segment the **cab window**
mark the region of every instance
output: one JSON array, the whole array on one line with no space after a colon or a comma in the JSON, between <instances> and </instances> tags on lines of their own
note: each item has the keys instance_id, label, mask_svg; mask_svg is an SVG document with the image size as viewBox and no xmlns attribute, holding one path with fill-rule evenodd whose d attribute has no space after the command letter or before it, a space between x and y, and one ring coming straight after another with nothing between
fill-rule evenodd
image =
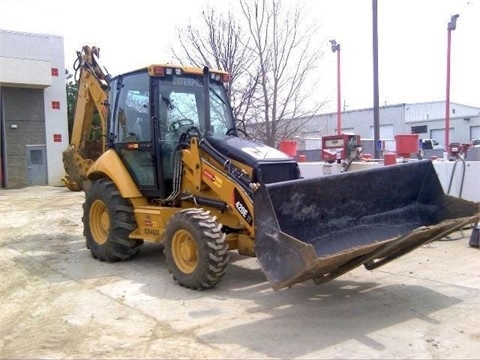
<instances>
[{"instance_id":1,"label":"cab window","mask_svg":"<svg viewBox=\"0 0 480 360\"><path fill-rule=\"evenodd\" d=\"M129 172L136 182L140 189L147 189L154 188L156 183L156 178L155 165L152 154L152 135L149 108L149 77L147 72L140 72L125 75L119 80L121 84L117 98L116 110L114 122L114 129L115 147L117 152L122 158Z\"/></svg>"}]
</instances>

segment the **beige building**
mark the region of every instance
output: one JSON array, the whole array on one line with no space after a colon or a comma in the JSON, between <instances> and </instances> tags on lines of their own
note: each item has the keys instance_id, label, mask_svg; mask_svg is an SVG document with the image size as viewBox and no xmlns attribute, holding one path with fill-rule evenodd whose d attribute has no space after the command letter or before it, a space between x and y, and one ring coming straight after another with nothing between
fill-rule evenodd
<instances>
[{"instance_id":1,"label":"beige building","mask_svg":"<svg viewBox=\"0 0 480 360\"><path fill-rule=\"evenodd\" d=\"M35 34L0 30L0 188L18 188L34 185L45 185L60 186L64 173L61 153L68 145L68 129L63 38L55 35Z\"/></svg>"}]
</instances>

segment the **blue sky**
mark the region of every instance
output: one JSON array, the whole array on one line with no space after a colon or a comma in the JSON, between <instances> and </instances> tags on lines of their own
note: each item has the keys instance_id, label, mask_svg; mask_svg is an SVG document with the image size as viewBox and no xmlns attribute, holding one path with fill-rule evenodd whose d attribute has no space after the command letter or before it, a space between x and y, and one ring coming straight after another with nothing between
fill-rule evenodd
<instances>
[{"instance_id":1,"label":"blue sky","mask_svg":"<svg viewBox=\"0 0 480 360\"><path fill-rule=\"evenodd\" d=\"M480 0L378 0L380 105L389 104L445 100L446 86L447 24L453 14L459 13L457 28L452 34L451 85L451 101L480 107ZM190 21L199 21L202 9L208 4L222 10L234 5L236 0L177 0L173 2L138 0L132 2L83 0L79 2L60 0L0 0L0 29L60 35L64 38L66 67L71 68L77 50L84 44L97 45L102 49L101 61L113 75L155 63L172 61L170 46L176 40L176 30ZM308 14L319 29L317 40L324 52L319 71L320 81L315 97L330 100L324 111L336 111L336 55L331 52L328 40L334 38L341 44L342 97L348 110L373 107L372 24L372 0L308 0L304 1ZM283 1L286 6L294 1Z\"/></svg>"}]
</instances>

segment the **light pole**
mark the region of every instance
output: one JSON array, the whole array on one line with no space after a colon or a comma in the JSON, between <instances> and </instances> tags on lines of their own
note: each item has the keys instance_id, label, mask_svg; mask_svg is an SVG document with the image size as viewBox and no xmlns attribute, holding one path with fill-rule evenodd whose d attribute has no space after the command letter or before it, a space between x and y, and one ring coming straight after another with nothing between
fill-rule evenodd
<instances>
[{"instance_id":1,"label":"light pole","mask_svg":"<svg viewBox=\"0 0 480 360\"><path fill-rule=\"evenodd\" d=\"M451 19L447 27L448 36L447 45L447 69L446 92L446 96L445 119L445 152L448 151L449 141L449 131L450 123L449 125L450 115L450 64L451 42L451 31L456 29L456 22L459 16L458 14L451 16Z\"/></svg>"},{"instance_id":2,"label":"light pole","mask_svg":"<svg viewBox=\"0 0 480 360\"><path fill-rule=\"evenodd\" d=\"M332 52L334 53L337 52L337 134L340 135L341 133L341 83L340 78L341 80L340 73L340 44L339 44L334 40L330 40Z\"/></svg>"},{"instance_id":3,"label":"light pole","mask_svg":"<svg viewBox=\"0 0 480 360\"><path fill-rule=\"evenodd\" d=\"M377 0L372 0L372 37L373 59L373 112L374 117L373 121L374 135L374 158L376 159L380 158L381 149L380 140L380 131L379 96L379 86L378 63L378 4Z\"/></svg>"}]
</instances>

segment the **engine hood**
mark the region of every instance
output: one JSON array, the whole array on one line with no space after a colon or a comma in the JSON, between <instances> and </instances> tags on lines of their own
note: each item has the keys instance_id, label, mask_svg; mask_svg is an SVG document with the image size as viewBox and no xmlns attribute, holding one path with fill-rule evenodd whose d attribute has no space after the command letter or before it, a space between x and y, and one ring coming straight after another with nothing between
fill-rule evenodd
<instances>
[{"instance_id":1,"label":"engine hood","mask_svg":"<svg viewBox=\"0 0 480 360\"><path fill-rule=\"evenodd\" d=\"M208 142L214 149L230 159L235 160L253 169L251 181L257 183L264 184L292 180L302 177L297 163L293 158L282 152L274 148L245 139L234 136L222 135L213 135L205 137Z\"/></svg>"},{"instance_id":2,"label":"engine hood","mask_svg":"<svg viewBox=\"0 0 480 360\"><path fill-rule=\"evenodd\" d=\"M294 159L282 152L274 148L249 140L234 136L222 135L212 135L205 138L217 151L230 158L241 162L249 166L254 167L259 163L275 163L294 162Z\"/></svg>"}]
</instances>

